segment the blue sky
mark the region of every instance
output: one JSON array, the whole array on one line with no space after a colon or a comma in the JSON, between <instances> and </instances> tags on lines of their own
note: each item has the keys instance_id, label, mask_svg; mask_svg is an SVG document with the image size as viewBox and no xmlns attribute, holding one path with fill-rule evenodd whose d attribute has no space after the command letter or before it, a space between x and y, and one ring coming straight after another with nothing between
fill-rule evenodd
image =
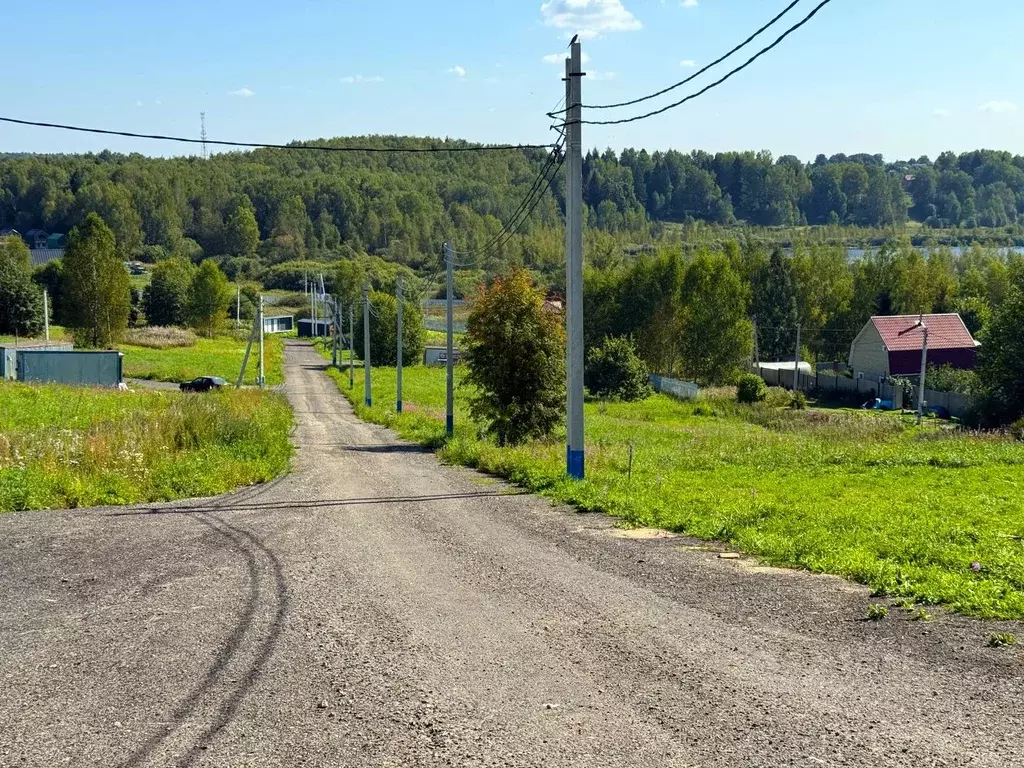
<instances>
[{"instance_id":1,"label":"blue sky","mask_svg":"<svg viewBox=\"0 0 1024 768\"><path fill-rule=\"evenodd\" d=\"M144 132L199 135L199 112L205 109L210 138L270 141L378 133L445 136L492 142L548 142L553 136L544 115L563 95L561 55L572 33L583 32L587 57L584 102L619 101L665 87L730 48L780 10L787 0L482 0L436 3L401 0L247 0L146 0L37 0L4 9L5 42L8 75L0 85L0 115ZM834 0L810 24L721 88L662 116L623 127L585 127L585 146L691 150L763 149L811 160L818 152L880 152L891 158L986 147L1024 153L1024 58L1013 36L1024 27L1024 2L1010 0ZM107 148L151 154L181 154L180 146L0 125L0 151L80 151ZM793 23L817 3L805 0L791 13ZM671 94L678 98L712 79L709 75Z\"/></svg>"}]
</instances>

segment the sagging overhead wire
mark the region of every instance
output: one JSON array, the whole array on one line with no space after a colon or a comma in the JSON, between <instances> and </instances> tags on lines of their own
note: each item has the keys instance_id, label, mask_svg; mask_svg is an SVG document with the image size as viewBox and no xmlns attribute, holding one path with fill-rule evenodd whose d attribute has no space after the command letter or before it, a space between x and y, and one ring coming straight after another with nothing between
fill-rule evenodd
<instances>
[{"instance_id":1,"label":"sagging overhead wire","mask_svg":"<svg viewBox=\"0 0 1024 768\"><path fill-rule=\"evenodd\" d=\"M759 51L745 62L732 70L716 81L706 86L700 90L678 101L656 110L643 114L624 119L599 121L581 120L577 122L586 125L616 125L630 123L650 118L664 113L680 106L696 98L721 85L738 73L747 68L764 55L778 46L789 36L807 24L826 6L833 0L822 0L812 11L799 22L788 29L773 42Z\"/></svg>"},{"instance_id":2,"label":"sagging overhead wire","mask_svg":"<svg viewBox=\"0 0 1024 768\"><path fill-rule=\"evenodd\" d=\"M744 48L773 26L803 0L793 0L783 10L739 44L720 57L711 62L683 80L654 93L627 101L612 104L590 105L581 105L585 109L610 109L630 106L659 97L693 81ZM567 112L568 108L553 110L547 114L551 117Z\"/></svg>"},{"instance_id":3,"label":"sagging overhead wire","mask_svg":"<svg viewBox=\"0 0 1024 768\"><path fill-rule=\"evenodd\" d=\"M555 144L482 145L442 147L402 147L398 148L287 144L262 142L230 141L194 138L157 134L147 134L125 131L103 129L38 121L32 121L0 116L0 122L26 126L50 128L77 132L192 144L200 144L244 148L267 148L289 150L310 150L328 152L408 153L476 152L493 151L510 151L530 149L551 149Z\"/></svg>"},{"instance_id":4,"label":"sagging overhead wire","mask_svg":"<svg viewBox=\"0 0 1024 768\"><path fill-rule=\"evenodd\" d=\"M561 152L564 142L555 147L549 155L547 161L519 206L501 230L479 250L477 257L481 258L496 249L500 249L532 214L547 188L555 177L565 157ZM555 171L551 171L554 165Z\"/></svg>"}]
</instances>

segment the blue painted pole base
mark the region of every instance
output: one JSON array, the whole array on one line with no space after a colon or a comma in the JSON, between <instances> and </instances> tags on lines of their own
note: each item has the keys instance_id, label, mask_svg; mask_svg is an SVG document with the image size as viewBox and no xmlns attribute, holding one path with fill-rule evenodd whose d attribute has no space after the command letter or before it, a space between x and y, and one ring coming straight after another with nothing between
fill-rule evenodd
<instances>
[{"instance_id":1,"label":"blue painted pole base","mask_svg":"<svg viewBox=\"0 0 1024 768\"><path fill-rule=\"evenodd\" d=\"M446 416L446 432L449 437L453 436L454 432L454 416L450 414Z\"/></svg>"},{"instance_id":2,"label":"blue painted pole base","mask_svg":"<svg viewBox=\"0 0 1024 768\"><path fill-rule=\"evenodd\" d=\"M578 480L584 480L585 466L584 452L580 450L573 450L567 446L567 474L572 478Z\"/></svg>"},{"instance_id":3,"label":"blue painted pole base","mask_svg":"<svg viewBox=\"0 0 1024 768\"><path fill-rule=\"evenodd\" d=\"M396 401L396 409L397 413L401 414L402 412L402 405L403 405L401 400Z\"/></svg>"},{"instance_id":4,"label":"blue painted pole base","mask_svg":"<svg viewBox=\"0 0 1024 768\"><path fill-rule=\"evenodd\" d=\"M366 398L364 401L366 407L372 407L372 398Z\"/></svg>"}]
</instances>

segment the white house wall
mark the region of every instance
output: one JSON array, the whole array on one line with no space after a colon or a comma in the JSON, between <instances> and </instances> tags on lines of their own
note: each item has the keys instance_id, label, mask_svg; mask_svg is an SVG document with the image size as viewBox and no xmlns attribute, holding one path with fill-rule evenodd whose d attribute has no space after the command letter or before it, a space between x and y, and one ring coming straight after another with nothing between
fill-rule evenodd
<instances>
[{"instance_id":1,"label":"white house wall","mask_svg":"<svg viewBox=\"0 0 1024 768\"><path fill-rule=\"evenodd\" d=\"M856 338L851 346L850 365L855 374L860 372L884 375L889 375L889 358L888 351L875 325L869 322Z\"/></svg>"}]
</instances>

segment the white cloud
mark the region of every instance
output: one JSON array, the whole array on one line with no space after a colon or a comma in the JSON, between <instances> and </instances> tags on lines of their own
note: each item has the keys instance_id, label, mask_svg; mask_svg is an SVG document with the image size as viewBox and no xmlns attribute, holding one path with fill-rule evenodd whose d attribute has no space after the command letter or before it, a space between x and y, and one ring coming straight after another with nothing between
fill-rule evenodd
<instances>
[{"instance_id":1,"label":"white cloud","mask_svg":"<svg viewBox=\"0 0 1024 768\"><path fill-rule=\"evenodd\" d=\"M948 117L952 114L950 110L945 108L934 108L932 115L939 117Z\"/></svg>"},{"instance_id":2,"label":"white cloud","mask_svg":"<svg viewBox=\"0 0 1024 768\"><path fill-rule=\"evenodd\" d=\"M463 66L457 65L447 70L448 73L457 75L460 78L464 78L468 72Z\"/></svg>"},{"instance_id":3,"label":"white cloud","mask_svg":"<svg viewBox=\"0 0 1024 768\"><path fill-rule=\"evenodd\" d=\"M681 6L685 8L696 8L699 4L699 0L682 0Z\"/></svg>"},{"instance_id":4,"label":"white cloud","mask_svg":"<svg viewBox=\"0 0 1024 768\"><path fill-rule=\"evenodd\" d=\"M137 107L141 107L143 106L143 102L141 100L137 100L135 103Z\"/></svg>"},{"instance_id":5,"label":"white cloud","mask_svg":"<svg viewBox=\"0 0 1024 768\"><path fill-rule=\"evenodd\" d=\"M982 111L999 114L1016 112L1019 108L1016 103L1008 100L993 100L981 104L978 108Z\"/></svg>"},{"instance_id":6,"label":"white cloud","mask_svg":"<svg viewBox=\"0 0 1024 768\"><path fill-rule=\"evenodd\" d=\"M341 77L342 83L351 84L376 83L384 82L384 78L381 76L365 76L360 74L358 75Z\"/></svg>"},{"instance_id":7,"label":"white cloud","mask_svg":"<svg viewBox=\"0 0 1024 768\"><path fill-rule=\"evenodd\" d=\"M243 87L233 91L228 91L229 95L245 97L250 97L256 94L253 91L247 87Z\"/></svg>"},{"instance_id":8,"label":"white cloud","mask_svg":"<svg viewBox=\"0 0 1024 768\"><path fill-rule=\"evenodd\" d=\"M555 53L546 55L542 57L543 61L550 64L558 64L563 62L567 57L567 52ZM585 52L581 52L581 63L585 66L590 60L590 56Z\"/></svg>"},{"instance_id":9,"label":"white cloud","mask_svg":"<svg viewBox=\"0 0 1024 768\"><path fill-rule=\"evenodd\" d=\"M680 62L680 66L686 68L694 68L697 66L697 62L692 59L687 59Z\"/></svg>"},{"instance_id":10,"label":"white cloud","mask_svg":"<svg viewBox=\"0 0 1024 768\"><path fill-rule=\"evenodd\" d=\"M548 0L541 5L541 15L544 24L565 31L567 35L578 34L587 40L608 32L636 31L642 28L642 23L628 10L624 7L621 0Z\"/></svg>"}]
</instances>

